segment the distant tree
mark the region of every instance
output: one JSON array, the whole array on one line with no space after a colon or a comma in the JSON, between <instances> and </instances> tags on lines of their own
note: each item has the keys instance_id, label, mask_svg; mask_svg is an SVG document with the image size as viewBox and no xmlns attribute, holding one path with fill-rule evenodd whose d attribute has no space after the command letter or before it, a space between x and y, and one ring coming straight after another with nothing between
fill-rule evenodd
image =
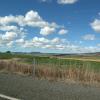
<instances>
[{"instance_id":1,"label":"distant tree","mask_svg":"<svg viewBox=\"0 0 100 100\"><path fill-rule=\"evenodd\" d=\"M11 51L6 51L6 53L11 54Z\"/></svg>"}]
</instances>

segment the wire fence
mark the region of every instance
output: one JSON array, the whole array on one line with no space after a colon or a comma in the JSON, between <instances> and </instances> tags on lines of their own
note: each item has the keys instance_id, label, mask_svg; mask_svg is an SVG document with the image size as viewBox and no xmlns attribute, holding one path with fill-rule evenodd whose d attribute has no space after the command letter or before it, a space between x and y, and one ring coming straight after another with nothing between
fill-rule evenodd
<instances>
[{"instance_id":1,"label":"wire fence","mask_svg":"<svg viewBox=\"0 0 100 100\"><path fill-rule=\"evenodd\" d=\"M59 79L64 80L69 79L77 81L92 82L96 82L100 83L100 67L99 69L97 65L100 65L97 63L92 62L94 63L92 63L90 62L69 60L55 59L51 60L53 59L38 59L34 58L32 61L32 63L30 64L23 62L21 62L17 60L0 60L0 71L5 71L13 73L17 73L26 75L30 75L34 77L33 78L37 77L40 78L47 78L45 79L55 80Z\"/></svg>"}]
</instances>

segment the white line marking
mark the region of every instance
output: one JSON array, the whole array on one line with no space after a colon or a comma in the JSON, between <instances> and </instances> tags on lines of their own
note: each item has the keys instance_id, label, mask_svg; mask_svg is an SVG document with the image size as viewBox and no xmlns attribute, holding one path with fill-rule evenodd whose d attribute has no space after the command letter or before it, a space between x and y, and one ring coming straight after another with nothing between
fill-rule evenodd
<instances>
[{"instance_id":1,"label":"white line marking","mask_svg":"<svg viewBox=\"0 0 100 100\"><path fill-rule=\"evenodd\" d=\"M19 99L8 96L1 94L0 93L0 97L8 100L22 100L20 99Z\"/></svg>"}]
</instances>

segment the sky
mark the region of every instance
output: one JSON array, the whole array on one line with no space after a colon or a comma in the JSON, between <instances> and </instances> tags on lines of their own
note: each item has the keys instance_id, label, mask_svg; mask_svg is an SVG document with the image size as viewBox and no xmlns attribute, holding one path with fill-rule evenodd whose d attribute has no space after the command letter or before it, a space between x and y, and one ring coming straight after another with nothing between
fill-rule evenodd
<instances>
[{"instance_id":1,"label":"sky","mask_svg":"<svg viewBox=\"0 0 100 100\"><path fill-rule=\"evenodd\" d=\"M1 0L0 3L0 52L10 51L17 52L35 52L54 53L83 53L100 52L100 0L8 0L10 1L5 0Z\"/></svg>"}]
</instances>

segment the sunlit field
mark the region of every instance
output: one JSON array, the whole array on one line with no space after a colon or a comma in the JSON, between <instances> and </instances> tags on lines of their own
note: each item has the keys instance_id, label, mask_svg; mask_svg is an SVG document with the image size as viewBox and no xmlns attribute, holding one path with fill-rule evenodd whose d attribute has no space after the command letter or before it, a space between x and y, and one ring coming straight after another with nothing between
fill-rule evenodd
<instances>
[{"instance_id":1,"label":"sunlit field","mask_svg":"<svg viewBox=\"0 0 100 100\"><path fill-rule=\"evenodd\" d=\"M77 82L91 83L89 84L96 83L100 83L100 62L98 61L94 61L94 59L88 61L87 59L86 61L80 57L81 60L79 60L79 57L68 57L62 58L64 57L48 56L48 58L45 54L45 56L35 56L27 54L17 54L3 53L1 54L0 55L0 68L1 72L9 72L21 74L28 75L32 75L34 77L40 78L44 78L55 81L58 80L68 81L69 80Z\"/></svg>"}]
</instances>

